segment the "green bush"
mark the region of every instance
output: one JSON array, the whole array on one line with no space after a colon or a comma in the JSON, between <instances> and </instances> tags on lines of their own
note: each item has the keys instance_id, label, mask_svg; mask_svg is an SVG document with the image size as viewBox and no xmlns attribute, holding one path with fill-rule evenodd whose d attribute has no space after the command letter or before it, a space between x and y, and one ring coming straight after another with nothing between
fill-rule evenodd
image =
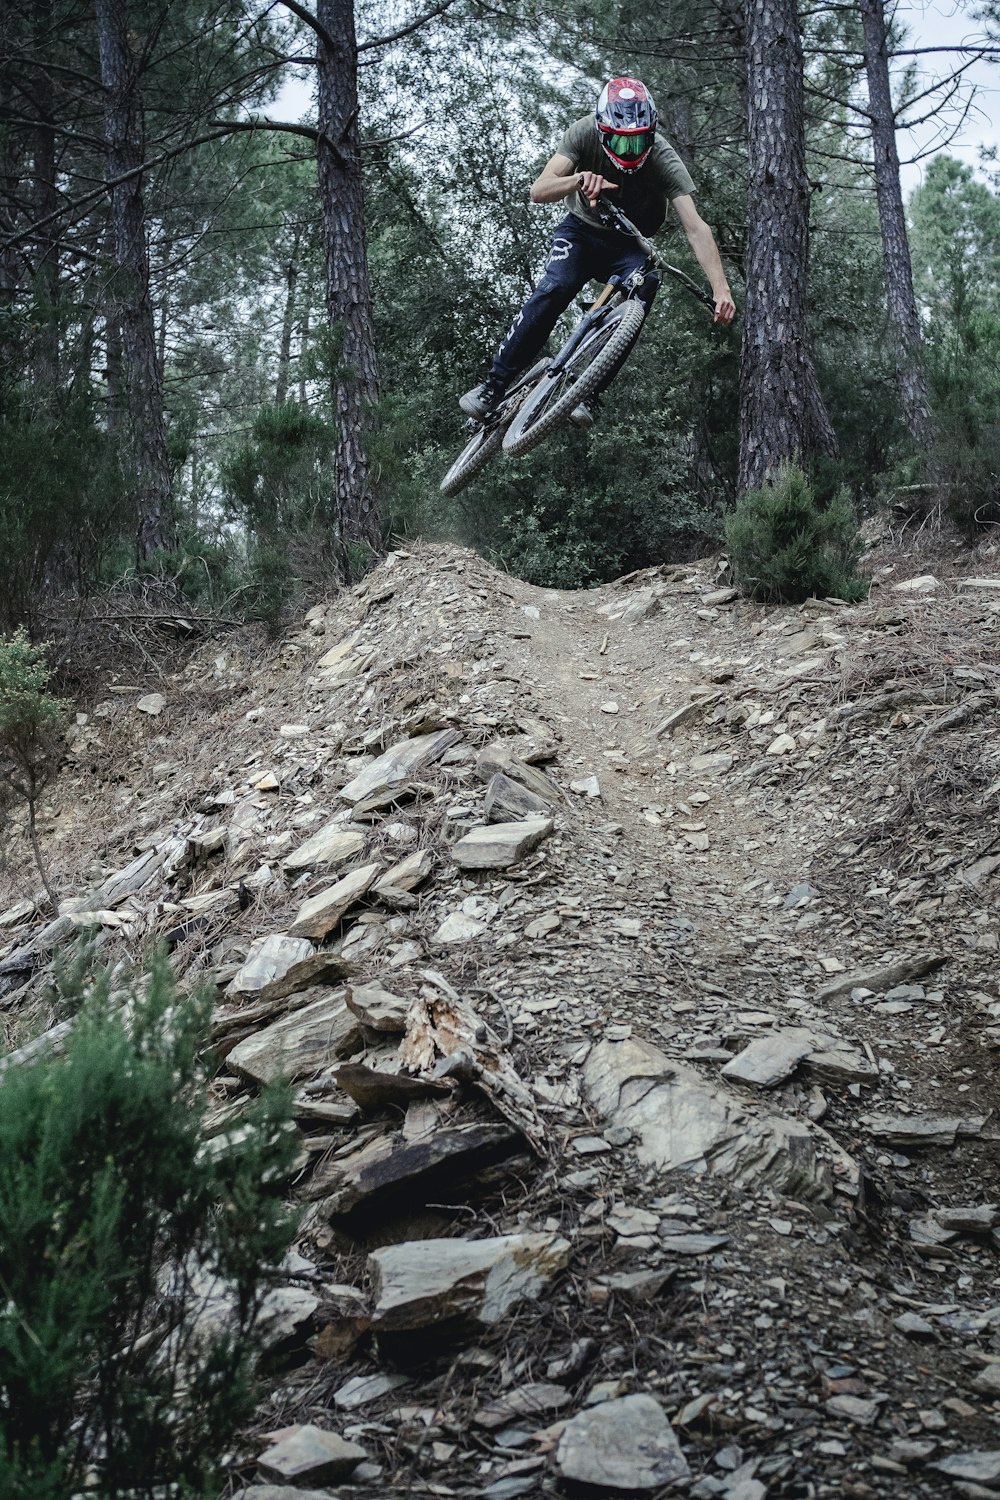
<instances>
[{"instance_id":1,"label":"green bush","mask_svg":"<svg viewBox=\"0 0 1000 1500\"><path fill-rule=\"evenodd\" d=\"M58 417L32 409L27 396L15 392L0 415L0 627L12 628L33 619L40 601L60 587L86 587L108 554L124 538L132 539L135 527L134 511L127 500L114 444L100 429L93 413L84 402L68 403Z\"/></svg>"},{"instance_id":2,"label":"green bush","mask_svg":"<svg viewBox=\"0 0 1000 1500\"><path fill-rule=\"evenodd\" d=\"M784 466L770 484L744 494L725 521L725 532L736 580L743 591L751 597L768 601L799 602L810 597L835 597L855 601L865 595L869 582L857 571L862 545L851 500L845 488L836 493L824 509L819 507L807 476L795 466Z\"/></svg>"},{"instance_id":3,"label":"green bush","mask_svg":"<svg viewBox=\"0 0 1000 1500\"><path fill-rule=\"evenodd\" d=\"M22 628L7 639L0 638L0 779L8 790L27 803L29 836L40 877L56 914L58 907L43 861L37 834L36 817L38 798L57 767L67 706L48 692L51 670L45 658L45 646L32 644Z\"/></svg>"},{"instance_id":4,"label":"green bush","mask_svg":"<svg viewBox=\"0 0 1000 1500\"><path fill-rule=\"evenodd\" d=\"M211 1482L225 1444L251 1408L254 1335L269 1267L281 1260L292 1235L291 1221L273 1186L287 1174L295 1147L283 1100L266 1097L242 1117L238 1135L203 1141L206 1070L199 1057L209 1017L209 996L180 997L165 957L158 957L143 980L112 996L107 975L96 979L79 1009L79 993L65 997L64 1010L80 1010L63 1057L11 1068L0 1076L0 1488L5 1500L63 1500L85 1491L106 1500L217 1493ZM206 1317L224 1288L226 1316ZM83 971L76 965L68 985L80 991Z\"/></svg>"}]
</instances>

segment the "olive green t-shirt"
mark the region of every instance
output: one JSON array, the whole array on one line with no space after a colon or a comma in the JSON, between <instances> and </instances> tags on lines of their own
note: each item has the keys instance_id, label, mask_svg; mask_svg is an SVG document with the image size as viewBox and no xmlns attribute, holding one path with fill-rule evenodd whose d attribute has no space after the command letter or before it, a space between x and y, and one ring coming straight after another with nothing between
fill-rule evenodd
<instances>
[{"instance_id":1,"label":"olive green t-shirt","mask_svg":"<svg viewBox=\"0 0 1000 1500\"><path fill-rule=\"evenodd\" d=\"M694 184L686 168L674 149L658 133L654 138L652 151L640 168L631 174L621 172L608 157L601 147L593 115L589 115L571 124L556 149L556 154L569 158L576 170L598 172L609 181L621 185L607 196L646 235L655 234L663 224L669 202L678 196L693 194ZM569 211L589 224L600 226L600 220L583 194L576 190L567 200Z\"/></svg>"}]
</instances>

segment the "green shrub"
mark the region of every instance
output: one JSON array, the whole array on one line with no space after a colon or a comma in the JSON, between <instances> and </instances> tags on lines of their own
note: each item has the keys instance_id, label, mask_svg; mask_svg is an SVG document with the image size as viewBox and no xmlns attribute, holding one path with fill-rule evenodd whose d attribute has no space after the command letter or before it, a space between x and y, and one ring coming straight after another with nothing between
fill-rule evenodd
<instances>
[{"instance_id":1,"label":"green shrub","mask_svg":"<svg viewBox=\"0 0 1000 1500\"><path fill-rule=\"evenodd\" d=\"M67 402L58 417L33 409L26 394L15 392L0 415L0 627L13 627L33 619L40 601L60 588L87 586L109 552L125 538L134 544L135 512L127 501L115 447L84 402Z\"/></svg>"},{"instance_id":2,"label":"green shrub","mask_svg":"<svg viewBox=\"0 0 1000 1500\"><path fill-rule=\"evenodd\" d=\"M106 1500L151 1500L152 1495L208 1495L219 1455L251 1407L254 1334L269 1266L281 1261L293 1228L273 1186L287 1174L295 1147L282 1100L266 1097L242 1117L238 1135L203 1141L206 1071L199 1057L210 1013L207 993L189 1000L177 994L166 958L159 957L143 981L112 997L107 975L96 979L79 1010L79 996L67 996L64 1009L80 1011L63 1056L0 1074L0 1490L6 1500L63 1500L85 1491ZM205 1317L223 1287L226 1316ZM80 989L81 971L76 965L70 983Z\"/></svg>"},{"instance_id":3,"label":"green shrub","mask_svg":"<svg viewBox=\"0 0 1000 1500\"><path fill-rule=\"evenodd\" d=\"M798 602L813 596L857 600L865 595L869 582L857 571L862 545L853 508L846 488L836 493L825 508L819 508L807 476L795 466L784 466L770 484L744 494L725 521L725 531L735 576L742 590L751 597L769 601Z\"/></svg>"},{"instance_id":4,"label":"green shrub","mask_svg":"<svg viewBox=\"0 0 1000 1500\"><path fill-rule=\"evenodd\" d=\"M29 836L40 877L56 914L58 906L45 869L37 834L36 815L39 796L57 767L67 706L48 692L51 670L45 658L45 646L32 644L23 629L6 639L0 638L0 778L8 789L27 803Z\"/></svg>"}]
</instances>

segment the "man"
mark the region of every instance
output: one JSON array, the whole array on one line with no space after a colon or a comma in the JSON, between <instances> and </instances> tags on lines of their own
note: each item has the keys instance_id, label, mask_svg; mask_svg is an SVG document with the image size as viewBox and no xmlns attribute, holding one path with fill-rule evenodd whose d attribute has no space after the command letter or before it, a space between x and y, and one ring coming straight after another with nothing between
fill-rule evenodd
<instances>
[{"instance_id":1,"label":"man","mask_svg":"<svg viewBox=\"0 0 1000 1500\"><path fill-rule=\"evenodd\" d=\"M661 229L670 202L713 289L715 321L727 326L735 315L735 306L712 231L695 209L691 176L672 147L656 133L656 106L647 88L638 78L613 78L600 93L595 117L588 115L572 124L529 192L533 203L552 203L569 199L570 212L555 229L543 275L517 316L498 351L486 381L459 399L462 411L481 421L491 414L518 373L534 362L563 311L590 279L606 281L614 274L626 277L646 259L635 240L603 226L594 206L604 191L646 237ZM595 397L573 410L572 421L589 427L594 419ZM646 277L640 296L650 306L659 283L655 273Z\"/></svg>"}]
</instances>

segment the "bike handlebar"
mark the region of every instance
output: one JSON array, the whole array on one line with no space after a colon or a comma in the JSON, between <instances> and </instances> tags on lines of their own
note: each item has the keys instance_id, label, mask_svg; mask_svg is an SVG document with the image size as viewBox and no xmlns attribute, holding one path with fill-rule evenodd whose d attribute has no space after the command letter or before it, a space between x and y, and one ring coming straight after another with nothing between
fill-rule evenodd
<instances>
[{"instance_id":1,"label":"bike handlebar","mask_svg":"<svg viewBox=\"0 0 1000 1500\"><path fill-rule=\"evenodd\" d=\"M660 261L651 243L622 211L602 194L592 204L602 222L609 228L615 228L634 237L654 265L669 274L714 314L716 307L715 299L681 270L669 264Z\"/></svg>"}]
</instances>

